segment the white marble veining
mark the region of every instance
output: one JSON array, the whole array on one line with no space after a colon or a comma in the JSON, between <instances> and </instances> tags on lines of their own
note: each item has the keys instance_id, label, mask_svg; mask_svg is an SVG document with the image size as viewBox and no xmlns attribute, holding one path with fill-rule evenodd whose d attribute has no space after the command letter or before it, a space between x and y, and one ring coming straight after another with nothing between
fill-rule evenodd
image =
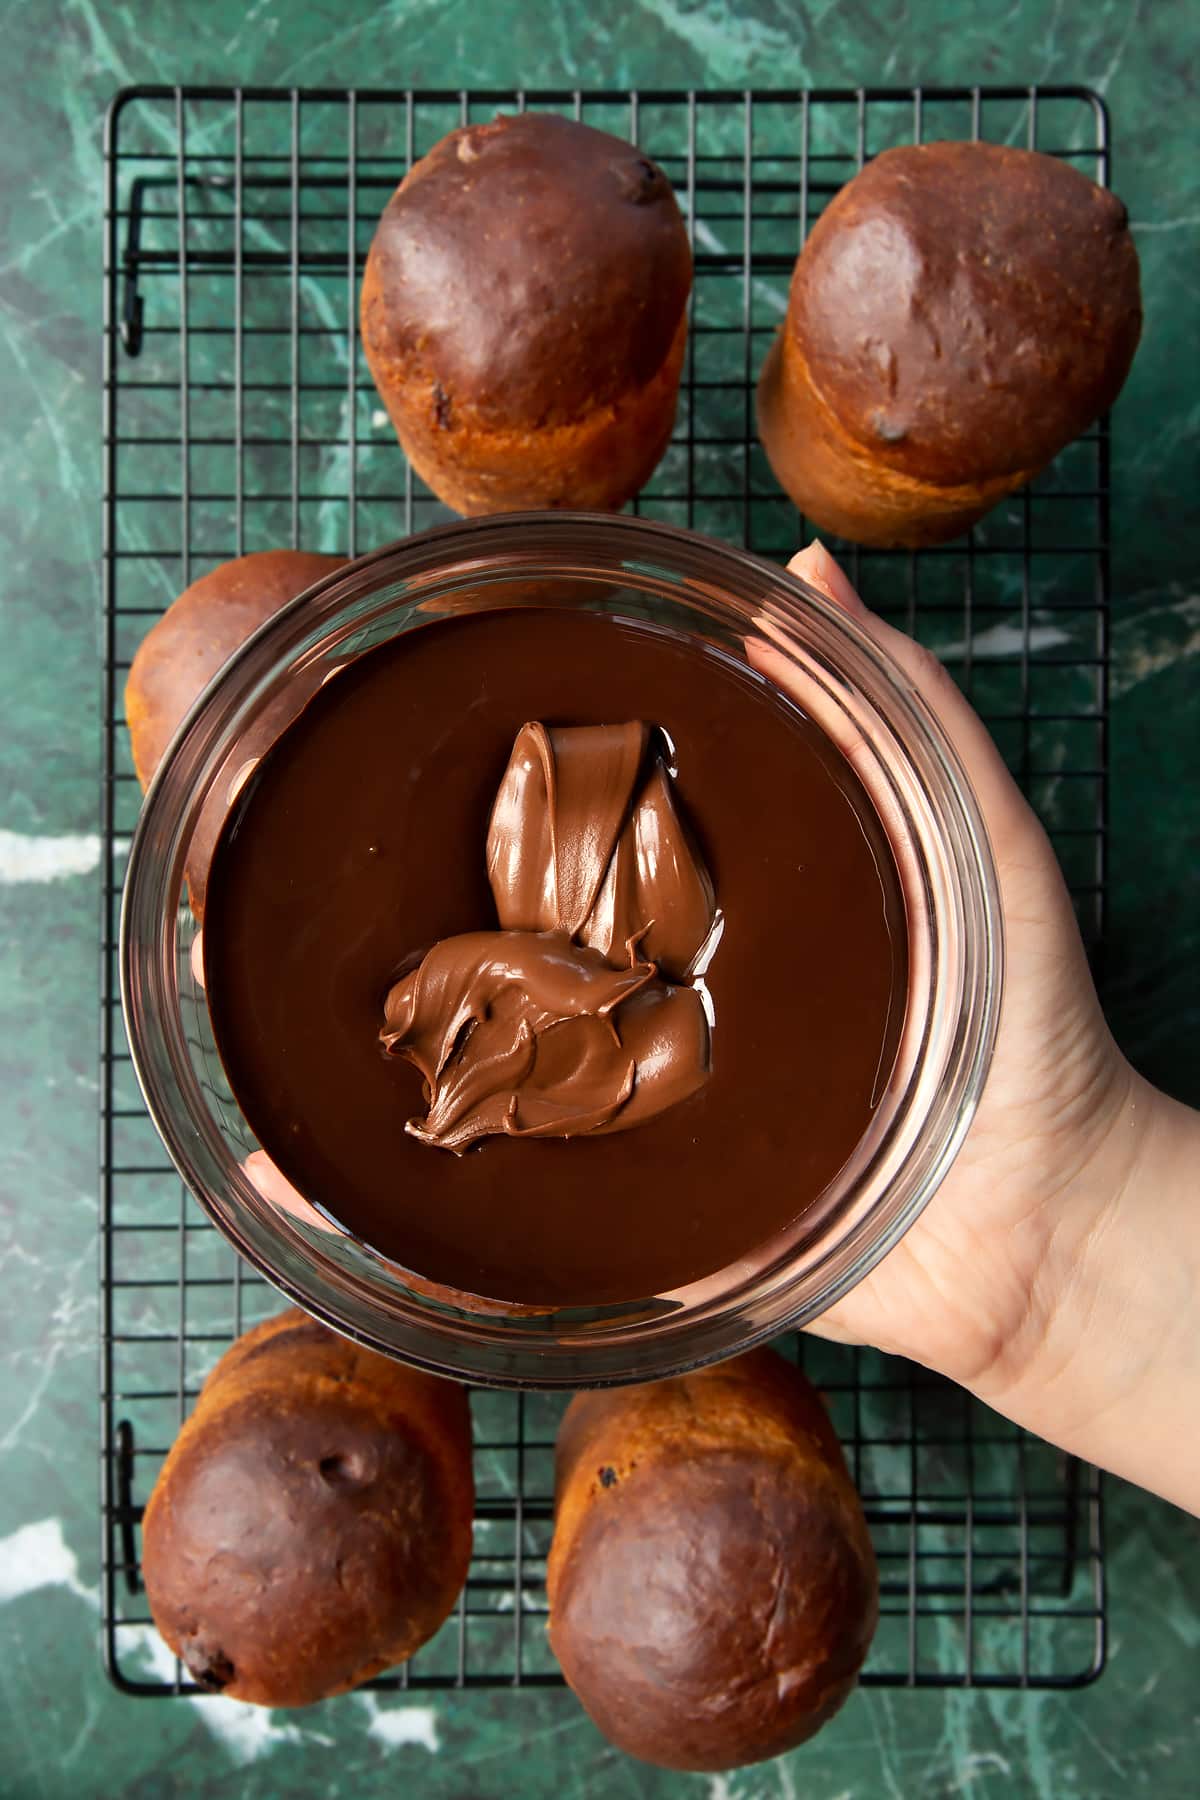
<instances>
[{"instance_id":1,"label":"white marble veining","mask_svg":"<svg viewBox=\"0 0 1200 1800\"><path fill-rule=\"evenodd\" d=\"M61 1520L51 1517L27 1523L0 1540L0 1606L48 1586L60 1586L97 1608L99 1603L98 1590L80 1581L78 1559L64 1539Z\"/></svg>"},{"instance_id":2,"label":"white marble veining","mask_svg":"<svg viewBox=\"0 0 1200 1800\"><path fill-rule=\"evenodd\" d=\"M46 882L90 873L98 867L101 847L98 835L74 833L40 836L0 828L0 884L24 882Z\"/></svg>"}]
</instances>

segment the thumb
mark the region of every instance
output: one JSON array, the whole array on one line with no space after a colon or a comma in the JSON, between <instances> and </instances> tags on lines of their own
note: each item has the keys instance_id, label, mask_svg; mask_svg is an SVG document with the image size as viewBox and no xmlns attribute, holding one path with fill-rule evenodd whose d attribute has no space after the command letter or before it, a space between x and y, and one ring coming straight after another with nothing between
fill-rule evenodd
<instances>
[{"instance_id":1,"label":"thumb","mask_svg":"<svg viewBox=\"0 0 1200 1800\"><path fill-rule=\"evenodd\" d=\"M788 570L852 616L899 669L940 722L963 763L999 852L1010 847L1012 839L1031 832L1041 837L1040 826L1004 762L987 729L937 656L870 612L835 559L816 538L789 561Z\"/></svg>"}]
</instances>

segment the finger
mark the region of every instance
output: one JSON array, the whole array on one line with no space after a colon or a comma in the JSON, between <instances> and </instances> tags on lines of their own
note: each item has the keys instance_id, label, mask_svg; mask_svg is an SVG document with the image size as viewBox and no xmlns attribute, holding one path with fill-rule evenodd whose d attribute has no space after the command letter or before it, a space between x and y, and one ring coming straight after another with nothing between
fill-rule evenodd
<instances>
[{"instance_id":1,"label":"finger","mask_svg":"<svg viewBox=\"0 0 1200 1800\"><path fill-rule=\"evenodd\" d=\"M836 560L819 539L814 538L811 543L794 555L787 565L789 571L815 587L829 599L856 616L869 616L867 607Z\"/></svg>"},{"instance_id":2,"label":"finger","mask_svg":"<svg viewBox=\"0 0 1200 1800\"><path fill-rule=\"evenodd\" d=\"M799 666L788 651L775 648L769 639L779 636L778 628L772 621L762 621L763 638L748 637L745 644L750 665L798 703L804 714L816 723L854 771L871 800L893 846L902 872L915 854L912 835L904 807L881 764L877 748L863 732L858 722L837 703L822 675Z\"/></svg>"},{"instance_id":3,"label":"finger","mask_svg":"<svg viewBox=\"0 0 1200 1800\"><path fill-rule=\"evenodd\" d=\"M999 849L1015 834L1018 839L1028 833L1041 834L1034 816L984 724L936 655L869 611L839 565L817 539L790 560L788 569L852 615L898 666L927 706L935 713L963 763Z\"/></svg>"},{"instance_id":4,"label":"finger","mask_svg":"<svg viewBox=\"0 0 1200 1800\"><path fill-rule=\"evenodd\" d=\"M334 1232L337 1228L319 1213L297 1190L263 1151L259 1149L250 1153L242 1163L243 1172L254 1187L271 1205L303 1222L324 1232Z\"/></svg>"}]
</instances>

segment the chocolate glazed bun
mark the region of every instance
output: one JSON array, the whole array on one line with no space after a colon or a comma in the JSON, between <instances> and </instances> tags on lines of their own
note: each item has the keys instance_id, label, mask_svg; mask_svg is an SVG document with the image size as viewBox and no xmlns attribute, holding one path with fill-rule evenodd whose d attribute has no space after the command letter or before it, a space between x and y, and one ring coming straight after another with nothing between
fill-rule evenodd
<instances>
[{"instance_id":1,"label":"chocolate glazed bun","mask_svg":"<svg viewBox=\"0 0 1200 1800\"><path fill-rule=\"evenodd\" d=\"M463 515L546 508L617 509L639 490L663 454L672 431L685 339L692 264L688 236L664 172L630 144L557 115L526 114L453 131L411 169L383 212L368 258L361 294L361 334L372 375L410 461L434 492Z\"/></svg>"},{"instance_id":2,"label":"chocolate glazed bun","mask_svg":"<svg viewBox=\"0 0 1200 1800\"><path fill-rule=\"evenodd\" d=\"M155 1626L202 1687L266 1706L303 1706L352 1687L413 1654L449 1616L465 1580L471 1551L474 1497L468 1400L461 1386L406 1367L342 1339L297 1311L289 1311L245 1333L217 1364L163 1466L144 1515L142 1568Z\"/></svg>"},{"instance_id":3,"label":"chocolate glazed bun","mask_svg":"<svg viewBox=\"0 0 1200 1800\"><path fill-rule=\"evenodd\" d=\"M343 564L341 558L292 550L255 552L220 565L184 590L145 636L135 654L126 683L125 704L135 771L143 789L147 788L175 732L204 688L241 645L268 619L307 588ZM197 918L202 916L208 867L225 812L224 806L202 814L187 865L189 897ZM265 740L247 752L260 755L273 740L269 711L262 722Z\"/></svg>"},{"instance_id":4,"label":"chocolate glazed bun","mask_svg":"<svg viewBox=\"0 0 1200 1800\"><path fill-rule=\"evenodd\" d=\"M638 1387L577 1395L568 1409L558 1438L555 1530L548 1566L551 1643L569 1683L596 1724L620 1749L649 1762L680 1770L720 1771L771 1757L806 1740L839 1708L853 1687L878 1620L878 1573L863 1513L831 1425L811 1384L772 1351L759 1350L695 1374Z\"/></svg>"},{"instance_id":5,"label":"chocolate glazed bun","mask_svg":"<svg viewBox=\"0 0 1200 1800\"><path fill-rule=\"evenodd\" d=\"M941 541L965 530L1006 494L1025 483L1110 406L1126 378L1139 338L1142 319L1137 255L1122 202L1061 160L1029 151L986 144L944 142L885 151L838 194L816 223L795 268L786 320L766 360L758 388L758 427L774 473L797 506L820 528L871 546L918 546Z\"/></svg>"}]
</instances>

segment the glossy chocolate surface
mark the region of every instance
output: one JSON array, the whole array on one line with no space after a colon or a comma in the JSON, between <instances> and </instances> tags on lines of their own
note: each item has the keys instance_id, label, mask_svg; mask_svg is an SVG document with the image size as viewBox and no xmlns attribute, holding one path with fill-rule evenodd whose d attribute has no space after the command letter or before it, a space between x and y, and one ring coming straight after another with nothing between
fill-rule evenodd
<instances>
[{"instance_id":1,"label":"glossy chocolate surface","mask_svg":"<svg viewBox=\"0 0 1200 1800\"><path fill-rule=\"evenodd\" d=\"M298 1189L361 1238L426 1278L468 1292L531 1304L596 1304L665 1292L750 1254L808 1207L855 1150L885 1081L899 1031L907 960L893 859L863 792L829 742L767 683L721 652L639 620L529 607L430 623L367 655L327 683L246 784L219 845L209 881L205 938L208 995L218 1044L238 1100L265 1149ZM492 805L522 724L594 725L651 720L670 742L675 790L725 917L724 935L706 978L714 1013L711 1077L695 1094L632 1130L567 1140L490 1137L458 1158L419 1142L404 1127L425 1105L418 1070L383 1053L379 1037L387 991L441 939L497 928L485 848Z\"/></svg>"}]
</instances>

